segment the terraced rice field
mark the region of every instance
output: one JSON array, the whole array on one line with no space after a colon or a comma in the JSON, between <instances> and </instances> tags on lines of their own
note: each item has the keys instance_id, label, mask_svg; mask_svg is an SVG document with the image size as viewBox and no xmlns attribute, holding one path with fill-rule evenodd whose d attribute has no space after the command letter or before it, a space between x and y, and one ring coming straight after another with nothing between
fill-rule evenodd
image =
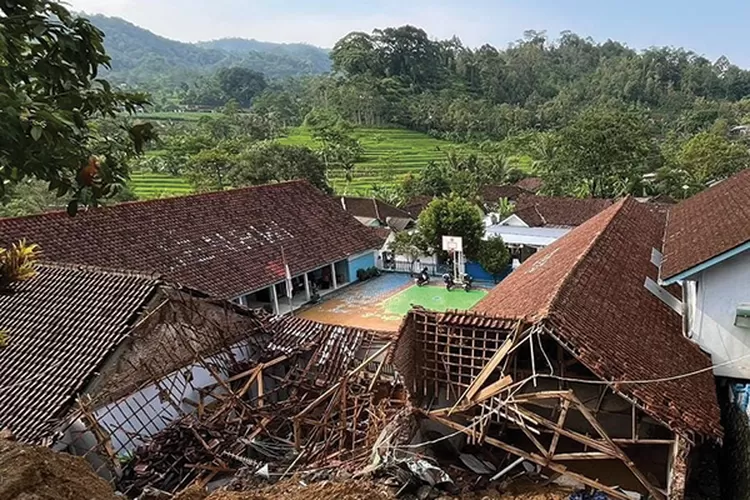
<instances>
[{"instance_id":1,"label":"terraced rice field","mask_svg":"<svg viewBox=\"0 0 750 500\"><path fill-rule=\"evenodd\" d=\"M369 191L374 184L389 184L394 183L405 174L418 172L430 162L444 160L447 151L466 148L447 141L440 140L419 132L393 128L378 129L374 128L356 128L354 134L363 146L364 152L362 160L356 164L352 182L349 187L351 192ZM288 136L279 140L280 143L316 147L306 128L297 128L291 130ZM340 191L345 187L344 171L331 171L330 175L334 188Z\"/></svg>"},{"instance_id":2,"label":"terraced rice field","mask_svg":"<svg viewBox=\"0 0 750 500\"><path fill-rule=\"evenodd\" d=\"M167 174L150 172L131 172L131 187L139 199L146 199L185 195L193 192L192 186L184 178L172 176Z\"/></svg>"}]
</instances>

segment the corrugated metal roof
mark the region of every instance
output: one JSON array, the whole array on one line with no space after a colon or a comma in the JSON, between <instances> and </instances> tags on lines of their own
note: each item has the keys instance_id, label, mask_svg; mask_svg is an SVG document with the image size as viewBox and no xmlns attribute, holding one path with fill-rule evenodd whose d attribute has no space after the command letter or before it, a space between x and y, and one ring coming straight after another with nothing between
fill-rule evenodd
<instances>
[{"instance_id":1,"label":"corrugated metal roof","mask_svg":"<svg viewBox=\"0 0 750 500\"><path fill-rule=\"evenodd\" d=\"M70 399L100 365L111 350L125 338L131 322L155 289L157 282L152 278L130 273L112 273L99 270L58 266L38 266L39 275L31 280L20 283L14 292L0 295L0 330L7 332L8 345L0 350L0 428L9 427L18 439L29 442L42 439L50 429L51 420L63 410Z\"/></svg>"},{"instance_id":2,"label":"corrugated metal roof","mask_svg":"<svg viewBox=\"0 0 750 500\"><path fill-rule=\"evenodd\" d=\"M486 233L493 235L500 236L506 244L515 245L523 245L539 247L543 247L549 245L569 232L570 228L538 227L525 227L496 224L491 226L486 229Z\"/></svg>"}]
</instances>

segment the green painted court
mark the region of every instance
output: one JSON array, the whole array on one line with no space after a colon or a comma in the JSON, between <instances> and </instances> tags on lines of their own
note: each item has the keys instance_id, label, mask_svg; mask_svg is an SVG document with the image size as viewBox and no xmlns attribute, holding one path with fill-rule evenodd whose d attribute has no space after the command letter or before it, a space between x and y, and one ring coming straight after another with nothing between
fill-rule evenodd
<instances>
[{"instance_id":1,"label":"green painted court","mask_svg":"<svg viewBox=\"0 0 750 500\"><path fill-rule=\"evenodd\" d=\"M430 310L443 312L449 309L457 309L462 310L469 309L487 294L486 290L476 289L467 292L459 287L455 288L451 291L446 290L444 286L428 286L420 287L413 285L395 294L382 303L382 307L388 313L403 316L411 309L412 305L418 305Z\"/></svg>"}]
</instances>

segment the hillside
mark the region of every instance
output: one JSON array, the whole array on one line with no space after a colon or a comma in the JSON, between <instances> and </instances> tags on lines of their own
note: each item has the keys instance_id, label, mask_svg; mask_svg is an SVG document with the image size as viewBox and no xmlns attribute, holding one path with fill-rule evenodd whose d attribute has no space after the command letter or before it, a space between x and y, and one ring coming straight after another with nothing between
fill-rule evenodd
<instances>
[{"instance_id":1,"label":"hillside","mask_svg":"<svg viewBox=\"0 0 750 500\"><path fill-rule=\"evenodd\" d=\"M308 61L314 73L328 73L331 69L331 62L328 50L308 44L300 43L278 43L259 41L254 39L232 38L224 38L220 39L195 43L199 47L212 50L219 50L229 53L242 55L251 52L270 54Z\"/></svg>"},{"instance_id":2,"label":"hillside","mask_svg":"<svg viewBox=\"0 0 750 500\"><path fill-rule=\"evenodd\" d=\"M142 84L160 80L177 84L198 76L212 73L221 67L234 66L246 67L265 74L270 79L323 73L331 69L327 51L317 47L301 44L280 44L240 39L219 40L195 44L181 42L162 37L119 18L94 15L89 17L93 24L105 33L105 47L112 60L112 69L106 77L117 83Z\"/></svg>"}]
</instances>

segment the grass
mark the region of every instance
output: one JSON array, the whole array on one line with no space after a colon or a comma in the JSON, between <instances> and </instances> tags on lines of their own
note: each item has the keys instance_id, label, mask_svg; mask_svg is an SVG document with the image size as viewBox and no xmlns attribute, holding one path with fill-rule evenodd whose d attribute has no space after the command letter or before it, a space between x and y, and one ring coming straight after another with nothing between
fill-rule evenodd
<instances>
[{"instance_id":1,"label":"grass","mask_svg":"<svg viewBox=\"0 0 750 500\"><path fill-rule=\"evenodd\" d=\"M192 186L183 177L177 177L162 173L156 173L145 171L133 172L131 175L131 187L136 195L141 199L148 199L169 196L179 196L189 194L193 192Z\"/></svg>"},{"instance_id":2,"label":"grass","mask_svg":"<svg viewBox=\"0 0 750 500\"><path fill-rule=\"evenodd\" d=\"M375 184L393 184L405 174L418 172L430 162L444 160L447 152L457 149L469 149L465 146L434 138L424 133L396 128L356 128L353 133L363 146L364 152L362 160L355 165L352 182L349 186L350 192L367 192ZM301 127L292 129L288 136L278 140L284 144L316 147L307 129ZM345 187L344 172L339 169L328 173L335 189L342 192Z\"/></svg>"},{"instance_id":3,"label":"grass","mask_svg":"<svg viewBox=\"0 0 750 500\"><path fill-rule=\"evenodd\" d=\"M443 161L449 151L473 151L471 146L440 140L420 132L394 128L356 128L353 133L363 146L364 151L361 161L355 165L352 182L347 185L343 170L329 170L329 177L336 192L367 195L374 185L391 185L396 183L407 174L420 172L430 161ZM191 188L185 180L163 174L133 173L131 185L137 195L148 198L166 195L178 195L190 192ZM282 144L307 146L313 148L317 147L307 129L301 127L291 129L288 135L277 140ZM139 115L144 118L170 120L196 121L203 116L211 116L211 113L192 112L178 113L162 112ZM522 167L531 166L527 158L517 158L518 162Z\"/></svg>"},{"instance_id":4,"label":"grass","mask_svg":"<svg viewBox=\"0 0 750 500\"><path fill-rule=\"evenodd\" d=\"M195 122L199 120L203 117L209 117L216 116L212 113L204 112L148 112L136 115L137 118L145 120L153 120L157 121L161 120L178 121L186 121Z\"/></svg>"},{"instance_id":5,"label":"grass","mask_svg":"<svg viewBox=\"0 0 750 500\"><path fill-rule=\"evenodd\" d=\"M466 292L460 288L455 288L451 291L446 290L445 287L433 286L420 287L413 285L387 299L382 305L387 313L402 316L406 315L413 305L418 305L430 310L443 312L449 309L455 309L464 310L469 309L488 293L484 290L476 289Z\"/></svg>"}]
</instances>

